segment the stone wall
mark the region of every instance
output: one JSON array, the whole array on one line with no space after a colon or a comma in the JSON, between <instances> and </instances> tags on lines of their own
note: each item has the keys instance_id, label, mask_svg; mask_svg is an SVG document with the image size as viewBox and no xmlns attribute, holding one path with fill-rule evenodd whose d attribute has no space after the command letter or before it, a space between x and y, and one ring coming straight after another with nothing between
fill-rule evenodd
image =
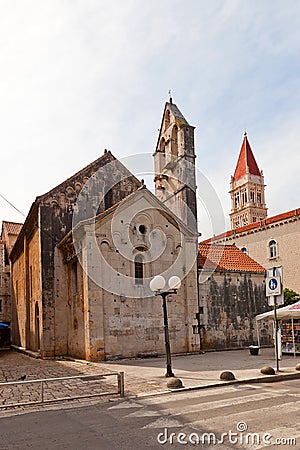
<instances>
[{"instance_id":1,"label":"stone wall","mask_svg":"<svg viewBox=\"0 0 300 450\"><path fill-rule=\"evenodd\" d=\"M224 349L245 347L250 345L257 344L257 328L255 316L269 309L265 295L265 288L264 275L260 273L250 273L226 272L216 271L203 283L199 285L200 320L202 349ZM261 345L267 345L271 344L272 334L272 329L270 324L261 322L260 326Z\"/></svg>"},{"instance_id":2,"label":"stone wall","mask_svg":"<svg viewBox=\"0 0 300 450\"><path fill-rule=\"evenodd\" d=\"M41 280L40 251L39 228L32 229L32 234L24 240L24 247L17 260L12 263L12 270L13 276L12 280L13 300L13 313L14 317L13 330L13 343L22 347L38 351L42 335L42 314L41 301L42 297Z\"/></svg>"},{"instance_id":3,"label":"stone wall","mask_svg":"<svg viewBox=\"0 0 300 450\"><path fill-rule=\"evenodd\" d=\"M0 322L11 322L11 303L10 282L10 275L9 268L0 271Z\"/></svg>"}]
</instances>

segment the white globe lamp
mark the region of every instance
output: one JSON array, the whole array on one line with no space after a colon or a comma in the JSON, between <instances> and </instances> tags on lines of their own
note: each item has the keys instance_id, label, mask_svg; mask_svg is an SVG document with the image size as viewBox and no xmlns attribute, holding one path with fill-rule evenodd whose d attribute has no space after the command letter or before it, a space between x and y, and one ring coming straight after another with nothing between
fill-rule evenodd
<instances>
[{"instance_id":1,"label":"white globe lamp","mask_svg":"<svg viewBox=\"0 0 300 450\"><path fill-rule=\"evenodd\" d=\"M151 280L149 285L151 290L154 292L159 291L163 289L165 285L165 281L164 277L160 275L157 275Z\"/></svg>"},{"instance_id":2,"label":"white globe lamp","mask_svg":"<svg viewBox=\"0 0 300 450\"><path fill-rule=\"evenodd\" d=\"M179 277L177 276L173 276L169 278L168 284L170 289L172 289L176 290L180 289L181 285L181 281Z\"/></svg>"}]
</instances>

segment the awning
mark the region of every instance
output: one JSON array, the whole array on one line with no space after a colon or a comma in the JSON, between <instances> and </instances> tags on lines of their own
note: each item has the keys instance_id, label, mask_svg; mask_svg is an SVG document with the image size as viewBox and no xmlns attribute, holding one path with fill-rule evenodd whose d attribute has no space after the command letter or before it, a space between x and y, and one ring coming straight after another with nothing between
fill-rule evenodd
<instances>
[{"instance_id":1,"label":"awning","mask_svg":"<svg viewBox=\"0 0 300 450\"><path fill-rule=\"evenodd\" d=\"M294 304L283 307L276 310L276 314L278 319L300 318L300 301L299 301L295 303ZM260 314L255 317L257 321L262 320L273 320L274 318L274 310L273 310Z\"/></svg>"}]
</instances>

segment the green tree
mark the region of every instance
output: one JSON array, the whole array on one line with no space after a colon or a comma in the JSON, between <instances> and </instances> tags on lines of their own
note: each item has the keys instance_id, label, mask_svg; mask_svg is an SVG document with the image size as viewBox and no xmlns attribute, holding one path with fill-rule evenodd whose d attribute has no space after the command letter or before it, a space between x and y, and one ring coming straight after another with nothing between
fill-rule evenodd
<instances>
[{"instance_id":1,"label":"green tree","mask_svg":"<svg viewBox=\"0 0 300 450\"><path fill-rule=\"evenodd\" d=\"M290 289L286 288L284 290L284 304L285 306L290 305L294 303L295 303L300 300L300 295L294 291Z\"/></svg>"}]
</instances>

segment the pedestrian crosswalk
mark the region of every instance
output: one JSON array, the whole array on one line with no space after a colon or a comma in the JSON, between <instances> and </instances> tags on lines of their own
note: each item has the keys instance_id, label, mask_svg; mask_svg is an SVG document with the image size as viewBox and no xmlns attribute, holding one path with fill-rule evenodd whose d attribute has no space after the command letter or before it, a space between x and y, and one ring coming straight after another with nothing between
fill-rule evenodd
<instances>
[{"instance_id":1,"label":"pedestrian crosswalk","mask_svg":"<svg viewBox=\"0 0 300 450\"><path fill-rule=\"evenodd\" d=\"M179 392L162 396L145 398L126 401L109 407L110 412L117 415L121 419L125 421L135 420L136 426L142 430L147 431L164 439L170 444L169 439L174 440L182 433L191 438L214 440L220 445L219 449L232 448L247 448L257 450L281 445L285 448L296 449L300 447L300 382L294 384L260 385L227 386L217 389ZM207 448L214 442L206 442Z\"/></svg>"}]
</instances>

